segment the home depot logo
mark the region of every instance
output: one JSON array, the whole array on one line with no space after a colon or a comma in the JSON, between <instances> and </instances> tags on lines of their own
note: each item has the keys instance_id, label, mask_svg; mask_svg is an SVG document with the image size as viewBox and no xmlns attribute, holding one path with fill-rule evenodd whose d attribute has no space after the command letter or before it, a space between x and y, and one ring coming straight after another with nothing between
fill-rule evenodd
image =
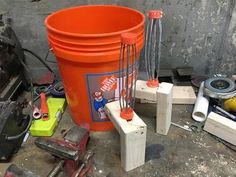
<instances>
[{"instance_id":1,"label":"home depot logo","mask_svg":"<svg viewBox=\"0 0 236 177\"><path fill-rule=\"evenodd\" d=\"M113 75L112 76L108 76L102 77L100 81L101 91L111 91L116 89L117 87L117 77Z\"/></svg>"}]
</instances>

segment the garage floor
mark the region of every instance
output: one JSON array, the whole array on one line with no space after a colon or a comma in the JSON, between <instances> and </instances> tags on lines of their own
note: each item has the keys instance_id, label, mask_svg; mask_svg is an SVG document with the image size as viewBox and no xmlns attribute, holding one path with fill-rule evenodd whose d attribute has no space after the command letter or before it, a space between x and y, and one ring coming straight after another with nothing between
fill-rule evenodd
<instances>
[{"instance_id":1,"label":"garage floor","mask_svg":"<svg viewBox=\"0 0 236 177\"><path fill-rule=\"evenodd\" d=\"M143 166L126 173L120 166L120 152L119 135L115 130L108 132L92 132L88 148L95 152L94 163L94 177L152 177L156 176L175 177L179 177L184 176L188 177L192 176L200 177L204 176L215 177L223 177L236 176L236 153L228 148L212 136L205 132L193 133L171 126L171 127L167 136L159 135L155 133L155 105L149 104L136 104L136 112L144 121L148 125L147 137L146 162ZM11 161L11 162L28 169L43 177L45 177L54 164L54 158L47 153L37 148L34 144L34 137L30 137L20 150ZM192 106L180 105L174 105L173 110L172 121L180 124L184 124L192 122L191 118ZM64 129L68 129L74 125L67 111L66 111L54 136L55 137L60 137L62 136L60 132ZM3 176L5 169L9 164L0 164L0 176Z\"/></svg>"}]
</instances>

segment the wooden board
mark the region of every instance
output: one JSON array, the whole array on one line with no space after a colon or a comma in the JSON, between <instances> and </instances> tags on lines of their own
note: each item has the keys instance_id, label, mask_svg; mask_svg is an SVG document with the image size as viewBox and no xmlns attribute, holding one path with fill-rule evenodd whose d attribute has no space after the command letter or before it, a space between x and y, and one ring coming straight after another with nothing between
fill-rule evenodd
<instances>
[{"instance_id":1,"label":"wooden board","mask_svg":"<svg viewBox=\"0 0 236 177\"><path fill-rule=\"evenodd\" d=\"M193 86L173 86L173 99L172 103L175 104L194 104L196 100L196 95L192 87ZM136 85L136 93L135 97L141 100L140 102L143 103L155 103L156 101L156 94L157 88L151 88L146 85L146 81L141 80L137 80Z\"/></svg>"},{"instance_id":2,"label":"wooden board","mask_svg":"<svg viewBox=\"0 0 236 177\"><path fill-rule=\"evenodd\" d=\"M160 134L167 135L169 128L171 124L172 106L172 100L173 84L169 83L166 83L162 82L157 90L157 94L156 95L157 99L157 103L156 122L156 132Z\"/></svg>"},{"instance_id":3,"label":"wooden board","mask_svg":"<svg viewBox=\"0 0 236 177\"><path fill-rule=\"evenodd\" d=\"M146 81L141 80L137 80L136 83L136 85L135 98L148 100L149 101L156 102L156 94L157 88L151 88L146 85Z\"/></svg>"},{"instance_id":4,"label":"wooden board","mask_svg":"<svg viewBox=\"0 0 236 177\"><path fill-rule=\"evenodd\" d=\"M204 126L204 130L226 141L234 145L236 145L236 138L235 134L236 130L236 122L220 115L216 113L212 112L208 115L208 116Z\"/></svg>"},{"instance_id":5,"label":"wooden board","mask_svg":"<svg viewBox=\"0 0 236 177\"><path fill-rule=\"evenodd\" d=\"M127 121L121 118L120 117L120 110L119 101L113 101L115 102L107 103L105 106L105 110L110 119L113 123L117 131L118 131L120 135L121 157L121 164L125 171L129 171L144 164L145 162L145 157L146 137L147 125L138 117L136 113L134 113L134 117L131 121Z\"/></svg>"},{"instance_id":6,"label":"wooden board","mask_svg":"<svg viewBox=\"0 0 236 177\"><path fill-rule=\"evenodd\" d=\"M196 95L192 87L193 86L173 86L173 104L194 104L196 100Z\"/></svg>"}]
</instances>

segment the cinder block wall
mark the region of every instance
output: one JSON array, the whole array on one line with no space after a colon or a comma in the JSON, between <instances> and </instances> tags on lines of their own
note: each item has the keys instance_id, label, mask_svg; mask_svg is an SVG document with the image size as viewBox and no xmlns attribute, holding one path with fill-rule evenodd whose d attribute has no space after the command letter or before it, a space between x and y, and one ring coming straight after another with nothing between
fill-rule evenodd
<instances>
[{"instance_id":1,"label":"cinder block wall","mask_svg":"<svg viewBox=\"0 0 236 177\"><path fill-rule=\"evenodd\" d=\"M181 66L193 66L196 74L211 74L218 72L229 74L235 74L236 70L236 0L135 0L58 0L0 0L0 12L5 14L4 17L10 17L13 21L13 26L23 46L32 50L44 57L48 48L44 24L44 20L47 15L62 8L90 4L114 4L126 6L137 9L146 14L149 9L162 8L165 14L163 20L163 40L162 45L161 68L173 68ZM28 63L32 66L34 73L40 73L42 67L34 58L29 58ZM142 64L140 70L144 71L144 65ZM56 70L56 66L52 63L52 67ZM54 60L52 54L49 59Z\"/></svg>"}]
</instances>

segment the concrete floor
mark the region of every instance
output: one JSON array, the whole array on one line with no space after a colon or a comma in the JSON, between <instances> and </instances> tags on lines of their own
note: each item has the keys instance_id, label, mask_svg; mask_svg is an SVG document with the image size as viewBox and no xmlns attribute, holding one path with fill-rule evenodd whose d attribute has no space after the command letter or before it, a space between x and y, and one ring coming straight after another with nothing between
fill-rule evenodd
<instances>
[{"instance_id":1,"label":"concrete floor","mask_svg":"<svg viewBox=\"0 0 236 177\"><path fill-rule=\"evenodd\" d=\"M120 166L120 152L119 135L115 130L108 132L91 132L91 138L87 147L95 152L94 163L94 177L100 177L163 177L179 177L184 176L189 177L193 176L200 177L204 176L215 177L231 177L236 176L236 153L229 149L206 132L193 133L171 126L171 127L167 136L159 135L155 133L155 105L149 104L136 104L136 112L144 121L148 125L147 137L146 162L143 166L126 173ZM12 162L22 167L26 168L43 177L45 177L54 164L54 158L47 153L37 148L34 144L34 137L30 137L27 142L13 158ZM172 121L181 124L192 123L191 114L193 107L184 105L174 105L173 110ZM60 137L62 136L60 132L64 129L68 129L74 125L67 111L66 111L54 136L55 137ZM4 170L9 164L0 164L0 176L3 176Z\"/></svg>"}]
</instances>

